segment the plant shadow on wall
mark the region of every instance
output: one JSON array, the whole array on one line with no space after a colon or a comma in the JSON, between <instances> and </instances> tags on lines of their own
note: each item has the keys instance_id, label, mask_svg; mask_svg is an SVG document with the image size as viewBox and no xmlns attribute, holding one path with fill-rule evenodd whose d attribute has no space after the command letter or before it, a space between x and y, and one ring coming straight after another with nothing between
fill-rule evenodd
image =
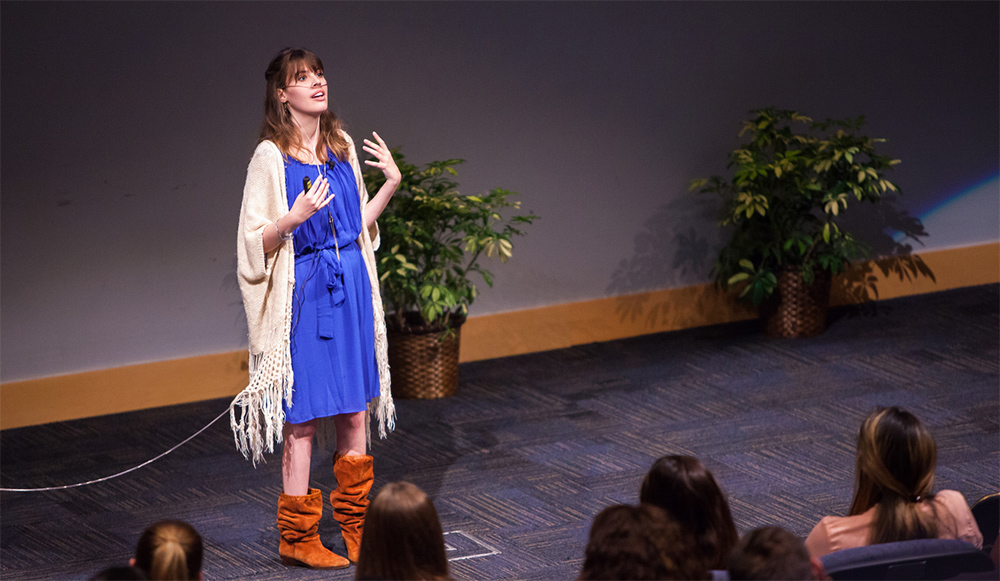
<instances>
[{"instance_id":1,"label":"plant shadow on wall","mask_svg":"<svg viewBox=\"0 0 1000 581\"><path fill-rule=\"evenodd\" d=\"M638 324L651 331L667 328L684 328L704 324L706 311L718 307L718 289L700 285L681 288L669 298L661 298L651 291L682 281L702 278L711 268L715 253L714 242L692 225L710 223L717 219L718 209L711 199L674 196L672 201L662 205L647 219L634 239L634 253L630 258L621 260L612 275L606 292L617 296L616 313L621 323ZM744 317L752 317L752 311L743 308Z\"/></svg>"},{"instance_id":2,"label":"plant shadow on wall","mask_svg":"<svg viewBox=\"0 0 1000 581\"><path fill-rule=\"evenodd\" d=\"M922 276L936 282L936 277L919 255L914 254L914 244L923 245L920 239L929 236L920 219L912 216L904 209L899 208L898 194L884 195L880 204L860 209L843 221L843 228L856 232L861 239L867 240L876 259L850 263L832 282L831 295L838 303L852 307L841 311L839 315L851 315L876 314L879 308L877 283L881 279L896 279L900 281L913 281Z\"/></svg>"},{"instance_id":3,"label":"plant shadow on wall","mask_svg":"<svg viewBox=\"0 0 1000 581\"><path fill-rule=\"evenodd\" d=\"M900 161L877 152L886 140L862 135L865 117L817 122L795 111L766 108L751 111L739 135L745 141L727 156L733 176L692 180L691 190L719 195L722 205L720 225L730 237L718 253L714 274L718 288L739 292L738 297L759 307L766 333L774 336L799 337L820 334L825 328L833 275L840 275L835 286L839 301L858 303L878 298L876 267L883 275L909 279L934 275L906 241L926 236L921 222L895 206L899 189L887 176ZM873 265L867 262L874 252L887 258ZM876 212L857 215L863 201ZM887 231L903 233L903 242L896 242ZM848 220L848 206L855 216Z\"/></svg>"}]
</instances>

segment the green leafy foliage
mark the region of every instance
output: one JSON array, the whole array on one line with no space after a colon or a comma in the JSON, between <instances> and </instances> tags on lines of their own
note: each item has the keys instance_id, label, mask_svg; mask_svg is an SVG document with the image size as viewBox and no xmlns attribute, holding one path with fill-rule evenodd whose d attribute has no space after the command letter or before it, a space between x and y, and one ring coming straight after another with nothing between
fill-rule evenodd
<instances>
[{"instance_id":1,"label":"green leafy foliage","mask_svg":"<svg viewBox=\"0 0 1000 581\"><path fill-rule=\"evenodd\" d=\"M455 316L463 320L479 291L472 277L481 278L488 286L492 286L492 273L481 265L482 258L497 258L503 263L513 256L512 238L526 233L521 229L539 217L519 212L520 202L511 200L517 193L499 188L480 196L463 195L457 191L456 168L464 159L433 161L420 168L407 162L397 148L393 153L402 176L399 188L378 220L382 243L376 254L380 283L389 326L399 329L413 327L448 329ZM366 188L373 197L386 180L380 170L368 167L364 173Z\"/></svg>"},{"instance_id":2,"label":"green leafy foliage","mask_svg":"<svg viewBox=\"0 0 1000 581\"><path fill-rule=\"evenodd\" d=\"M870 248L838 225L849 205L858 202L879 202L883 193L900 191L884 174L900 161L876 153L876 145L886 140L861 135L865 117L817 122L795 111L765 108L752 111L738 134L745 142L728 155L732 178L714 176L690 181L692 190L719 195L724 203L720 226L732 229L732 238L720 251L715 270L715 281L724 289L742 286L740 297L758 304L772 294L776 286L776 272L786 269L799 269L807 283L813 281L817 269L839 274L849 262L869 258Z\"/></svg>"}]
</instances>

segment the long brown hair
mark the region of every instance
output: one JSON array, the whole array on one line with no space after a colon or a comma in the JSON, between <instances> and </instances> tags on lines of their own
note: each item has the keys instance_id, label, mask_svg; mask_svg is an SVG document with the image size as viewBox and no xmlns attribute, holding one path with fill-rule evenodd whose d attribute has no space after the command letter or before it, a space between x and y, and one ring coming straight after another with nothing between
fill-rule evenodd
<instances>
[{"instance_id":1,"label":"long brown hair","mask_svg":"<svg viewBox=\"0 0 1000 581\"><path fill-rule=\"evenodd\" d=\"M877 408L865 418L858 433L854 496L848 515L861 514L877 506L868 539L869 544L875 544L923 538L936 538L937 527L933 516L920 509L920 503L925 502L934 510L932 489L936 464L936 444L930 433L914 415L897 407Z\"/></svg>"},{"instance_id":2,"label":"long brown hair","mask_svg":"<svg viewBox=\"0 0 1000 581\"><path fill-rule=\"evenodd\" d=\"M302 146L300 130L293 120L290 113L279 97L278 91L287 88L289 82L299 71L310 70L315 73L325 71L322 62L313 52L303 48L285 48L272 59L265 72L266 87L264 107L265 117L260 134L260 140L272 140L287 157L298 151L306 151ZM341 123L337 115L328 109L320 117L320 134L315 153L318 159L326 161L326 149L330 149L338 160L345 161L348 156L348 143L341 133ZM329 99L329 85L326 92Z\"/></svg>"},{"instance_id":3,"label":"long brown hair","mask_svg":"<svg viewBox=\"0 0 1000 581\"><path fill-rule=\"evenodd\" d=\"M738 541L738 535L726 497L711 473L697 458L683 455L668 455L657 460L644 478L640 491L640 502L656 505L663 509L690 534L694 536L699 550L711 569L725 569L729 553Z\"/></svg>"},{"instance_id":4,"label":"long brown hair","mask_svg":"<svg viewBox=\"0 0 1000 581\"><path fill-rule=\"evenodd\" d=\"M197 579L202 566L203 552L203 543L200 535L190 524L177 520L164 520L156 523L145 530L138 541L135 556L135 566L144 571L150 579L173 581L179 581Z\"/></svg>"},{"instance_id":5,"label":"long brown hair","mask_svg":"<svg viewBox=\"0 0 1000 581\"><path fill-rule=\"evenodd\" d=\"M441 580L450 578L442 530L437 513L432 502L420 488L408 482L394 482L384 486L372 501L365 518L359 559L356 570L356 579L363 580L390 579L423 580Z\"/></svg>"}]
</instances>

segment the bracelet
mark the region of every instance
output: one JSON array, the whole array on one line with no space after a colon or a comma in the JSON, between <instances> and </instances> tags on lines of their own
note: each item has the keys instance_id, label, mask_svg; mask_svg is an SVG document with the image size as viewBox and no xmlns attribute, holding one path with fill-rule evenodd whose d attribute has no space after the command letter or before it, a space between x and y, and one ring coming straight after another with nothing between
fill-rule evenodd
<instances>
[{"instance_id":1,"label":"bracelet","mask_svg":"<svg viewBox=\"0 0 1000 581\"><path fill-rule=\"evenodd\" d=\"M293 231L286 234L281 232L281 231L278 227L276 220L273 224L275 228L277 234L282 241L287 241L293 239Z\"/></svg>"}]
</instances>

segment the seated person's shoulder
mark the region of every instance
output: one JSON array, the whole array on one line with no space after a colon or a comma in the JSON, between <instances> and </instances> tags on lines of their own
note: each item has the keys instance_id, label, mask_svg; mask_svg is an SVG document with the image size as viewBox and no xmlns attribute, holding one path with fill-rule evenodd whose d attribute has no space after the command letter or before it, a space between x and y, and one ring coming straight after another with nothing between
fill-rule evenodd
<instances>
[{"instance_id":1,"label":"seated person's shoulder","mask_svg":"<svg viewBox=\"0 0 1000 581\"><path fill-rule=\"evenodd\" d=\"M935 494L935 499L944 503L961 505L967 507L969 506L963 495L958 491L946 489L940 491Z\"/></svg>"}]
</instances>

